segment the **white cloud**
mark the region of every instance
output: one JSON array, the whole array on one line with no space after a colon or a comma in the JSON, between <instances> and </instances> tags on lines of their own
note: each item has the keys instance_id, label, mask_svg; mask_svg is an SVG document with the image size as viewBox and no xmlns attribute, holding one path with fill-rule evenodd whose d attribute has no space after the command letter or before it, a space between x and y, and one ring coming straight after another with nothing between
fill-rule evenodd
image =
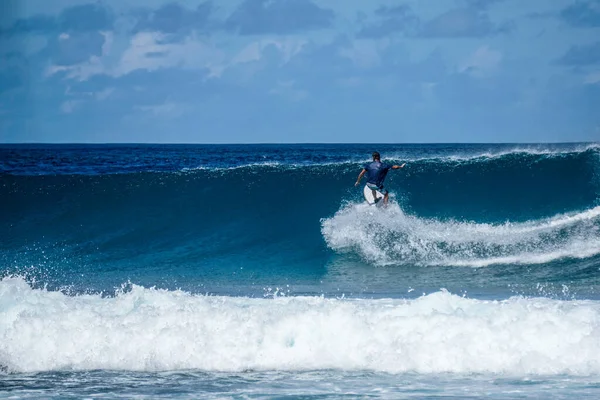
<instances>
[{"instance_id":1,"label":"white cloud","mask_svg":"<svg viewBox=\"0 0 600 400\"><path fill-rule=\"evenodd\" d=\"M166 36L158 32L141 32L134 36L131 41L130 46L123 54L117 67L112 71L111 76L122 76L139 69L154 71L162 68L179 67L187 69L197 69L208 68L212 74L219 75L224 56L220 50L192 35L188 37L181 43L165 43Z\"/></svg>"},{"instance_id":2,"label":"white cloud","mask_svg":"<svg viewBox=\"0 0 600 400\"><path fill-rule=\"evenodd\" d=\"M255 74L265 68L267 64L264 60L268 48L272 47L277 53L279 67L283 66L289 62L293 57L302 52L308 41L303 39L291 38L283 38L281 39L266 39L252 42L248 44L221 64L216 67L208 77L220 77L223 72L227 70L234 71L233 75L242 81L250 80Z\"/></svg>"},{"instance_id":3,"label":"white cloud","mask_svg":"<svg viewBox=\"0 0 600 400\"><path fill-rule=\"evenodd\" d=\"M236 55L232 59L230 65L249 62L257 61L261 59L263 55L263 51L269 46L273 46L277 48L282 55L282 64L289 62L292 57L302 51L303 47L307 44L307 40L301 40L290 38L284 40L266 39L251 43L246 46Z\"/></svg>"},{"instance_id":4,"label":"white cloud","mask_svg":"<svg viewBox=\"0 0 600 400\"><path fill-rule=\"evenodd\" d=\"M65 114L70 114L74 112L78 109L83 105L94 99L98 101L105 101L114 92L115 88L113 87L109 87L103 90L96 92L82 92L72 91L70 86L66 86L65 95L72 98L61 103L60 108L61 112Z\"/></svg>"},{"instance_id":5,"label":"white cloud","mask_svg":"<svg viewBox=\"0 0 600 400\"><path fill-rule=\"evenodd\" d=\"M106 69L99 57L95 56L91 56L89 60L80 64L69 66L61 66L51 65L46 71L46 76L50 76L60 72L66 72L67 78L81 81L85 81L94 75L105 73Z\"/></svg>"},{"instance_id":6,"label":"white cloud","mask_svg":"<svg viewBox=\"0 0 600 400\"><path fill-rule=\"evenodd\" d=\"M459 65L458 70L461 72L468 73L479 78L486 77L494 74L498 68L503 57L502 52L490 49L487 45L480 47L470 55Z\"/></svg>"},{"instance_id":7,"label":"white cloud","mask_svg":"<svg viewBox=\"0 0 600 400\"><path fill-rule=\"evenodd\" d=\"M107 32L100 32L104 35L105 40L102 46L102 55L103 57L109 55L111 51L112 45L114 41L114 33L109 31Z\"/></svg>"},{"instance_id":8,"label":"white cloud","mask_svg":"<svg viewBox=\"0 0 600 400\"><path fill-rule=\"evenodd\" d=\"M225 52L219 49L213 44L193 33L180 42L169 42L169 36L160 32L140 32L130 38L128 46L118 58L111 54L114 40L113 32L101 32L105 38L101 56L92 56L86 61L76 65L65 66L53 65L46 70L46 75L50 76L61 72L65 73L67 78L82 81L88 80L92 76L102 74L114 77L120 77L137 70L155 71L166 68L180 68L190 70L208 69L207 78L220 77L225 70L239 64L250 63L261 60L264 56L265 49L271 46L277 49L281 57L280 66L285 64L301 51L308 42L304 39L293 38L273 39L266 39L249 43L238 52L228 56Z\"/></svg>"},{"instance_id":9,"label":"white cloud","mask_svg":"<svg viewBox=\"0 0 600 400\"><path fill-rule=\"evenodd\" d=\"M83 102L80 100L70 100L63 102L60 107L61 112L68 114L73 113Z\"/></svg>"},{"instance_id":10,"label":"white cloud","mask_svg":"<svg viewBox=\"0 0 600 400\"><path fill-rule=\"evenodd\" d=\"M178 67L186 69L200 69L207 68L210 72L210 76L219 76L223 68L224 55L220 50L192 35L186 38L182 43L171 43L166 40L166 35L158 32L141 32L132 37L128 46L114 66L109 64L107 55L110 55L113 41L113 32L101 32L105 37L101 56L92 56L85 62L70 66L62 66L52 65L46 70L46 75L50 76L60 72L66 72L66 78L84 81L95 75L103 74L115 77L123 76L137 70L155 71L163 68Z\"/></svg>"},{"instance_id":11,"label":"white cloud","mask_svg":"<svg viewBox=\"0 0 600 400\"><path fill-rule=\"evenodd\" d=\"M350 47L346 47L340 50L339 54L343 57L349 58L359 68L367 69L377 67L382 63L380 53L389 46L389 40L380 40L376 41L372 40L355 40Z\"/></svg>"},{"instance_id":12,"label":"white cloud","mask_svg":"<svg viewBox=\"0 0 600 400\"><path fill-rule=\"evenodd\" d=\"M110 87L98 92L93 93L96 100L103 101L107 99L113 93L115 89L114 87Z\"/></svg>"},{"instance_id":13,"label":"white cloud","mask_svg":"<svg viewBox=\"0 0 600 400\"><path fill-rule=\"evenodd\" d=\"M66 73L67 78L80 81L84 81L95 75L106 73L107 69L104 60L110 53L111 45L113 41L113 32L99 32L104 36L105 40L102 48L102 52L101 56L92 55L88 60L80 64L65 66L52 65L46 69L46 76L51 76L62 71ZM64 41L69 38L69 35L62 33L59 38Z\"/></svg>"},{"instance_id":14,"label":"white cloud","mask_svg":"<svg viewBox=\"0 0 600 400\"><path fill-rule=\"evenodd\" d=\"M587 75L584 80L584 83L587 84L600 84L600 71L596 71Z\"/></svg>"}]
</instances>

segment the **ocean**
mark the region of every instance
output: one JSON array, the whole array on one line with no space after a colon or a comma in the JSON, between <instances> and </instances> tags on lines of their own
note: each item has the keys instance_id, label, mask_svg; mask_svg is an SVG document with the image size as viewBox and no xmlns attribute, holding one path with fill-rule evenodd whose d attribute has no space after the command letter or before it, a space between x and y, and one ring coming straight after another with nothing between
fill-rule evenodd
<instances>
[{"instance_id":1,"label":"ocean","mask_svg":"<svg viewBox=\"0 0 600 400\"><path fill-rule=\"evenodd\" d=\"M52 399L57 398L220 398L485 398L508 399L539 398L600 398L600 144L426 144L166 145L0 145L0 398ZM354 182L373 151L380 151L383 161L406 164L406 168L390 171L385 184L391 194L388 208L368 207Z\"/></svg>"}]
</instances>

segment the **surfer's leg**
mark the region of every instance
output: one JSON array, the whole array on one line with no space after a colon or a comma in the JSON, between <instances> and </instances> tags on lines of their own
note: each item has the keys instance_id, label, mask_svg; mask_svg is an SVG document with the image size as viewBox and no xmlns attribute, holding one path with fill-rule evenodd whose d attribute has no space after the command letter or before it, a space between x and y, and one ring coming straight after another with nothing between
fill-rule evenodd
<instances>
[{"instance_id":1,"label":"surfer's leg","mask_svg":"<svg viewBox=\"0 0 600 400\"><path fill-rule=\"evenodd\" d=\"M378 200L377 195L377 191L374 189L372 189L372 192L375 204Z\"/></svg>"},{"instance_id":2,"label":"surfer's leg","mask_svg":"<svg viewBox=\"0 0 600 400\"><path fill-rule=\"evenodd\" d=\"M383 199L384 203L382 204L387 205L388 203L389 197L389 193L387 189L386 189L382 186L380 189L380 190L384 195Z\"/></svg>"}]
</instances>

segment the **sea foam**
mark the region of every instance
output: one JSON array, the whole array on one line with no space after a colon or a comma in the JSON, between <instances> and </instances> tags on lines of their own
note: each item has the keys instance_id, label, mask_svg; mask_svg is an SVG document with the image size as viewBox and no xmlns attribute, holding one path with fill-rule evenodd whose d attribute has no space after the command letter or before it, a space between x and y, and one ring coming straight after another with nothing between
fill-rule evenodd
<instances>
[{"instance_id":1,"label":"sea foam","mask_svg":"<svg viewBox=\"0 0 600 400\"><path fill-rule=\"evenodd\" d=\"M480 267L495 264L529 264L544 263L563 258L585 258L600 254L600 206L577 213L560 214L550 218L517 223L492 224L422 218L405 214L397 204L391 202L387 209L378 209L362 204L350 203L340 209L333 217L322 220L322 233L328 246L337 251L355 251L368 261L381 265L398 264L469 266Z\"/></svg>"},{"instance_id":2,"label":"sea foam","mask_svg":"<svg viewBox=\"0 0 600 400\"><path fill-rule=\"evenodd\" d=\"M70 296L63 293L34 289L19 276L0 280L0 362L5 370L13 372L108 369L115 370L167 370L196 369L210 371L281 370L293 371L327 369L380 371L384 372L455 373L556 374L590 375L600 373L600 301L565 301L542 298L513 297L502 301L485 301L457 296L444 290L414 299L335 299L320 297L291 297L257 298L193 295L185 292L149 289L138 286L110 297L95 295Z\"/></svg>"}]
</instances>

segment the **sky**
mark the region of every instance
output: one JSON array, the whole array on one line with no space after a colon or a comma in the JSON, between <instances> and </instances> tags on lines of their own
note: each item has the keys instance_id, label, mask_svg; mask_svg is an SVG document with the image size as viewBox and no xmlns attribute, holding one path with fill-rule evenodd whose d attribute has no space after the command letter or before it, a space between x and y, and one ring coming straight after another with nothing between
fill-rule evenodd
<instances>
[{"instance_id":1,"label":"sky","mask_svg":"<svg viewBox=\"0 0 600 400\"><path fill-rule=\"evenodd\" d=\"M0 0L0 142L109 143L358 143L561 142L600 141L600 0L221 0L217 1L107 0Z\"/></svg>"}]
</instances>

